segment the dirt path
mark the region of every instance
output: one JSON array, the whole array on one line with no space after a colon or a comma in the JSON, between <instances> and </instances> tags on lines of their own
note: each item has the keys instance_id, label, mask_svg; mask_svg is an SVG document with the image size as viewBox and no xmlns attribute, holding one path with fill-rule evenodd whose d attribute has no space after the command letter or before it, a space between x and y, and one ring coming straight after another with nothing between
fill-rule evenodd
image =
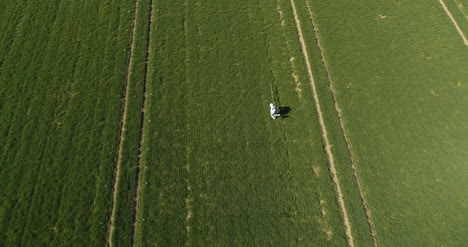
<instances>
[{"instance_id":1,"label":"dirt path","mask_svg":"<svg viewBox=\"0 0 468 247\"><path fill-rule=\"evenodd\" d=\"M326 151L329 163L329 168L332 174L332 178L337 190L337 194L338 200L343 217L344 224L346 229L346 234L349 246L354 247L354 242L348 215L345 205L342 191L340 183L337 174L335 166L334 158L332 154L330 142L329 142L327 130L325 125L323 116L317 92L308 54L299 18L298 17L296 8L294 0L290 0L291 5L297 30L302 51L307 68L308 75L314 98L321 128L323 140L325 145L325 151Z\"/></svg>"},{"instance_id":2,"label":"dirt path","mask_svg":"<svg viewBox=\"0 0 468 247\"><path fill-rule=\"evenodd\" d=\"M324 50L322 46L318 31L318 27L314 19L313 13L307 0L305 0L310 19L313 27L315 36L317 41L317 45L320 51L322 62L323 63L327 73L329 83L329 87L333 97L334 102L334 106L338 116L340 124L340 128L343 136L345 140L346 146L350 159L354 177L357 184L360 197L362 203L365 211L368 224L370 228L371 233L374 247L378 246L376 235L377 235L373 221L371 212L368 206L367 201L364 195L360 179L358 175L356 167L353 156L351 151L349 139L346 133L341 109L338 104L336 96L336 92L334 88L332 79L329 71L328 64L325 59Z\"/></svg>"},{"instance_id":3,"label":"dirt path","mask_svg":"<svg viewBox=\"0 0 468 247\"><path fill-rule=\"evenodd\" d=\"M132 239L130 244L135 247L136 231L138 228L138 223L137 218L138 214L140 187L141 189L141 171L142 149L144 145L145 141L144 128L145 130L145 118L147 106L147 90L148 72L150 53L151 37L151 33L153 21L153 0L150 0L149 6L149 10L147 33L147 39L145 60L143 88L142 100L141 107L141 111L140 130L139 137L140 141L138 145L138 154L136 171L135 176L135 194L134 201Z\"/></svg>"},{"instance_id":4,"label":"dirt path","mask_svg":"<svg viewBox=\"0 0 468 247\"><path fill-rule=\"evenodd\" d=\"M108 232L108 238L107 240L108 246L112 247L113 245L112 239L115 227L114 225L116 210L116 204L117 200L118 188L122 155L122 146L126 129L127 111L128 107L129 87L130 82L131 72L133 68L133 61L134 43L136 32L136 18L138 14L138 5L139 1L135 0L134 7L134 14L132 24L132 35L130 39L130 46L127 71L126 72L126 83L124 95L124 105L121 120L121 125L119 137L118 154L115 171L115 176L113 188L112 203L112 208L109 227Z\"/></svg>"},{"instance_id":5,"label":"dirt path","mask_svg":"<svg viewBox=\"0 0 468 247\"><path fill-rule=\"evenodd\" d=\"M468 41L464 34L460 28L458 24L445 4L443 0L439 0L439 2L445 11L448 16L451 20L459 34L463 40L465 45L468 46Z\"/></svg>"}]
</instances>

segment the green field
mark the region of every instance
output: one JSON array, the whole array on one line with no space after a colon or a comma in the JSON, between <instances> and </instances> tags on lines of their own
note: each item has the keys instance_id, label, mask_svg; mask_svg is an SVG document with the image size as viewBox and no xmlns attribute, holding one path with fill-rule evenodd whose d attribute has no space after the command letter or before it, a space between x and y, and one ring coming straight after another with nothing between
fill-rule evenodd
<instances>
[{"instance_id":1,"label":"green field","mask_svg":"<svg viewBox=\"0 0 468 247\"><path fill-rule=\"evenodd\" d=\"M467 0L399 1L334 1L316 0L232 1L200 0L70 1L46 0L40 2L3 0L0 14L0 246L463 246L468 240L468 87L468 45L463 43L468 34L468 4ZM268 103L274 103L288 111L286 117L271 120Z\"/></svg>"}]
</instances>

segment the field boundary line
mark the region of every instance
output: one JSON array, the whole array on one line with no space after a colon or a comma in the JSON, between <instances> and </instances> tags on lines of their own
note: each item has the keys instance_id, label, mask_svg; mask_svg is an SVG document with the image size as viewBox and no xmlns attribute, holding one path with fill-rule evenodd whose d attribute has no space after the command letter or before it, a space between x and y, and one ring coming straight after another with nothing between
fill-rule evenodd
<instances>
[{"instance_id":1,"label":"field boundary line","mask_svg":"<svg viewBox=\"0 0 468 247\"><path fill-rule=\"evenodd\" d=\"M335 164L327 131L322 112L312 71L308 54L299 18L297 12L294 0L290 0L290 2L293 12L296 28L298 33L298 37L301 45L301 48L306 65L309 79L312 90L313 96L315 102L321 128L323 140L325 145L324 149L325 149L328 158L330 171L332 174L332 178L337 190L337 197L340 207L343 218L343 222L346 229L346 234L348 243L350 247L354 247L354 242L349 219L345 204L341 187L337 174Z\"/></svg>"},{"instance_id":2,"label":"field boundary line","mask_svg":"<svg viewBox=\"0 0 468 247\"><path fill-rule=\"evenodd\" d=\"M118 154L115 171L115 175L113 188L112 203L112 208L110 222L108 230L108 237L107 242L108 246L112 247L113 245L112 239L115 228L114 224L116 212L117 197L121 163L122 163L122 157L124 136L126 128L128 103L129 99L130 80L132 72L133 66L134 44L136 33L136 21L138 13L138 6L139 0L134 0L134 14L132 22L132 34L130 40L130 48L128 58L128 64L126 74L124 97L124 105L122 113L121 122L120 134L119 135Z\"/></svg>"},{"instance_id":3,"label":"field boundary line","mask_svg":"<svg viewBox=\"0 0 468 247\"><path fill-rule=\"evenodd\" d=\"M456 21L452 15L450 11L447 7L444 1L443 0L439 0L440 5L442 6L445 11L447 15L450 19L454 25L459 34L463 40L465 45L468 46L468 41L463 32Z\"/></svg>"},{"instance_id":4,"label":"field boundary line","mask_svg":"<svg viewBox=\"0 0 468 247\"><path fill-rule=\"evenodd\" d=\"M140 129L139 138L137 163L135 175L135 187L134 206L132 220L133 222L132 227L131 246L135 246L135 242L137 230L138 221L137 221L139 201L139 194L141 186L140 184L141 182L141 170L142 148L145 142L144 134L145 122L145 115L147 107L147 91L148 71L150 54L151 38L151 33L153 21L153 0L149 0L149 11L147 31L147 36L146 51L144 67L143 91L142 94L141 110Z\"/></svg>"},{"instance_id":5,"label":"field boundary line","mask_svg":"<svg viewBox=\"0 0 468 247\"><path fill-rule=\"evenodd\" d=\"M318 26L316 23L308 0L305 0L307 8L317 42L317 45L320 51L322 62L324 65L327 75L329 83L329 87L333 98L335 110L337 113L340 124L340 128L345 141L346 146L348 154L350 158L351 166L353 171L353 175L357 184L358 189L361 201L363 205L366 214L367 222L370 228L372 238L374 247L378 247L377 237L377 233L373 221L371 212L368 206L368 204L363 192L362 185L361 181L359 177L353 156L349 139L346 133L343 118L342 112L337 100L336 91L333 85L333 81L331 77L329 67L325 57L324 50L321 43Z\"/></svg>"}]
</instances>

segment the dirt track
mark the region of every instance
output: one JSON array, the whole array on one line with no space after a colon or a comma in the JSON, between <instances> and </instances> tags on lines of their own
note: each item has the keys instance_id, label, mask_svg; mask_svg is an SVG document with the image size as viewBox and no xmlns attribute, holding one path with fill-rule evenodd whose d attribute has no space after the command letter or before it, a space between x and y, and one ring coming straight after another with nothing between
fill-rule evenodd
<instances>
[{"instance_id":1,"label":"dirt track","mask_svg":"<svg viewBox=\"0 0 468 247\"><path fill-rule=\"evenodd\" d=\"M137 218L138 214L138 209L139 197L141 185L140 186L141 180L141 172L142 148L145 142L144 134L145 122L145 117L147 106L147 91L148 71L150 54L151 34L152 27L153 21L153 0L150 0L149 5L149 11L147 31L147 37L145 61L144 66L144 74L143 89L141 107L140 131L139 135L138 154L136 171L135 176L135 192L134 203L133 218L132 241L131 243L134 247L136 236L136 231L138 228L138 222Z\"/></svg>"},{"instance_id":2,"label":"dirt track","mask_svg":"<svg viewBox=\"0 0 468 247\"><path fill-rule=\"evenodd\" d=\"M121 125L119 137L118 154L115 171L115 176L113 188L112 203L112 210L110 219L110 223L108 233L108 238L107 242L109 247L113 246L112 240L115 227L114 228L114 223L116 211L116 205L120 172L122 153L122 145L124 138L127 115L129 89L131 73L133 66L133 59L134 45L136 25L136 19L138 12L138 0L135 0L134 7L134 14L132 24L132 35L130 39L130 46L127 70L126 75L124 98L122 115L121 120Z\"/></svg>"},{"instance_id":3,"label":"dirt track","mask_svg":"<svg viewBox=\"0 0 468 247\"><path fill-rule=\"evenodd\" d=\"M308 54L299 18L297 12L294 0L290 0L290 2L293 12L295 22L302 51L307 68L308 75L314 98L321 128L323 140L325 145L325 151L326 151L329 163L329 169L332 174L332 178L337 190L337 194L338 200L343 217L344 224L346 229L346 234L349 246L354 247L354 242L348 215L344 201L343 196L342 190L340 184L337 174L335 166L334 158L331 150L331 146L328 137L328 135L323 116L318 96Z\"/></svg>"},{"instance_id":4,"label":"dirt track","mask_svg":"<svg viewBox=\"0 0 468 247\"><path fill-rule=\"evenodd\" d=\"M350 157L351 165L353 171L353 175L357 184L360 197L362 203L366 214L367 221L369 225L372 237L374 247L378 246L376 235L377 235L373 221L371 212L367 205L367 201L365 198L360 180L357 171L353 156L351 151L349 139L346 133L341 109L338 104L336 96L336 92L333 86L333 82L329 71L328 64L325 59L324 50L322 46L318 31L318 28L313 16L313 13L311 9L308 1L306 0L306 3L310 19L313 26L314 31L317 42L317 45L320 51L322 62L323 63L327 73L329 83L329 87L333 97L335 110L338 116L340 124L340 128L345 141L349 157Z\"/></svg>"}]
</instances>

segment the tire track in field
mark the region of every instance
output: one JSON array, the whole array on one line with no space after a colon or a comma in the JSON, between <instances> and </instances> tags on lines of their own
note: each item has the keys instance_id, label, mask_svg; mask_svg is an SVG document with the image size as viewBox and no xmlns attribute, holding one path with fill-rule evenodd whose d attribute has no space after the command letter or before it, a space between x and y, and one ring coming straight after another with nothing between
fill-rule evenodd
<instances>
[{"instance_id":1,"label":"tire track in field","mask_svg":"<svg viewBox=\"0 0 468 247\"><path fill-rule=\"evenodd\" d=\"M192 228L190 224L194 215L193 208L194 197L192 190L192 183L190 178L191 170L190 159L192 150L190 146L187 146L185 156L186 154L186 164L184 167L187 173L185 181L186 185L186 191L185 204L186 216L184 222L185 229L186 233L186 237L185 246L192 246L192 241L191 243L192 235ZM189 74L188 76L189 47L189 42L187 32L188 28L188 24L189 6L188 8L189 1L185 0L184 3L183 34L184 35L185 55L184 64L185 82L188 82ZM189 124L190 123L186 123L185 126L186 129L190 129Z\"/></svg>"},{"instance_id":2,"label":"tire track in field","mask_svg":"<svg viewBox=\"0 0 468 247\"><path fill-rule=\"evenodd\" d=\"M343 118L341 109L338 104L336 93L334 88L332 79L329 71L328 64L325 59L324 50L322 46L318 31L318 27L313 16L313 13L310 7L308 0L305 0L308 12L317 42L317 45L320 51L321 58L325 68L327 75L329 83L329 87L333 97L334 104L335 110L337 113L340 124L340 128L345 141L346 146L347 150L350 160L354 178L357 184L358 189L361 201L365 211L368 225L369 225L373 242L373 246L376 247L378 246L376 235L377 235L373 221L371 212L368 206L368 204L363 192L361 181L358 175L357 170L353 156L351 151L349 139L346 133Z\"/></svg>"},{"instance_id":3,"label":"tire track in field","mask_svg":"<svg viewBox=\"0 0 468 247\"><path fill-rule=\"evenodd\" d=\"M128 60L128 64L126 74L125 86L123 108L121 120L121 125L119 137L118 154L115 171L115 176L113 188L112 203L112 208L110 222L108 230L108 237L107 242L108 246L112 247L113 245L112 239L115 228L114 224L116 212L116 204L117 200L118 188L120 173L120 169L122 161L122 156L124 136L126 130L126 126L127 114L130 83L130 78L132 73L133 65L134 46L134 42L136 34L136 21L138 13L138 6L139 0L135 0L134 5L134 12L132 24L132 34L130 40L130 47Z\"/></svg>"},{"instance_id":4,"label":"tire track in field","mask_svg":"<svg viewBox=\"0 0 468 247\"><path fill-rule=\"evenodd\" d=\"M327 128L326 128L321 107L319 100L315 83L305 42L303 36L301 25L298 16L294 0L289 0L292 8L297 31L299 40L301 45L301 48L306 65L309 79L313 94L317 112L322 132L322 135L325 146L324 147L328 158L330 171L332 174L332 178L337 190L337 197L340 207L343 218L343 222L345 226L346 230L346 234L348 243L350 247L354 247L354 242L348 215L344 201L341 186L337 174L333 154L332 154L330 142L328 138Z\"/></svg>"},{"instance_id":5,"label":"tire track in field","mask_svg":"<svg viewBox=\"0 0 468 247\"><path fill-rule=\"evenodd\" d=\"M147 31L147 41L145 50L146 50L143 81L143 87L141 108L140 129L139 138L137 163L135 175L135 189L134 206L132 220L133 221L132 228L131 245L135 247L136 232L138 221L137 221L139 201L139 194L141 186L140 184L141 180L140 178L141 174L141 166L142 152L142 148L145 142L144 130L145 126L145 115L147 107L147 90L148 72L149 60L150 56L151 34L151 30L153 22L153 0L149 0L149 11Z\"/></svg>"},{"instance_id":6,"label":"tire track in field","mask_svg":"<svg viewBox=\"0 0 468 247\"><path fill-rule=\"evenodd\" d=\"M292 73L291 72L291 76L294 80L295 86L295 90L298 94L298 98L302 98L302 91L301 86L302 84L299 79L296 67L294 63L295 58L294 57L290 57L289 61ZM291 54L291 49L289 41L284 37L286 37L285 32L285 28L286 24L284 18L283 10L282 10L280 5L279 0L277 0L276 5L277 3L277 10L279 17L281 25L282 35L285 41L287 49L289 54Z\"/></svg>"},{"instance_id":7,"label":"tire track in field","mask_svg":"<svg viewBox=\"0 0 468 247\"><path fill-rule=\"evenodd\" d=\"M444 1L443 0L439 0L439 2L454 25L459 34L463 40L465 45L468 46L468 41L466 37L460 28L458 24L447 7Z\"/></svg>"},{"instance_id":8,"label":"tire track in field","mask_svg":"<svg viewBox=\"0 0 468 247\"><path fill-rule=\"evenodd\" d=\"M468 16L465 12L463 4L458 0L454 0L455 3L457 7L460 11L464 17L466 21L467 20L468 22Z\"/></svg>"}]
</instances>

